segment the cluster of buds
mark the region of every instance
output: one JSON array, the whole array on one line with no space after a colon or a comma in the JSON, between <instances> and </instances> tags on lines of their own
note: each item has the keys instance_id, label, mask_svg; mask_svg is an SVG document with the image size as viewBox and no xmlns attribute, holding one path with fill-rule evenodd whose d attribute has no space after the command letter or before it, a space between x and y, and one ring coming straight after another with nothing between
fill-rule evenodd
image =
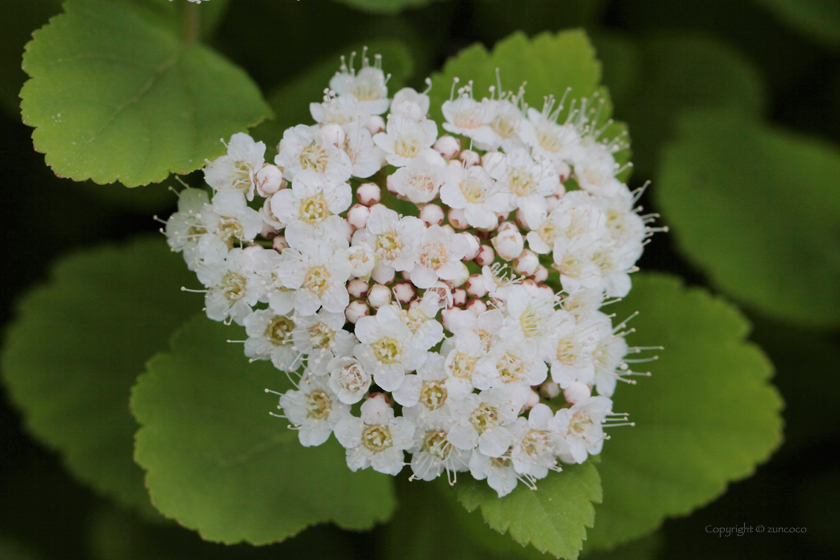
<instances>
[{"instance_id":1,"label":"cluster of buds","mask_svg":"<svg viewBox=\"0 0 840 560\"><path fill-rule=\"evenodd\" d=\"M279 407L305 446L321 445L333 434L346 451L347 465L354 470L368 468L395 475L408 463L415 479L428 480L467 471L505 496L521 481L529 487L564 463L579 463L602 450L605 426L625 424L626 415L612 413L612 395L618 381L633 375L624 356L640 350L626 345L623 328L599 310L606 300L623 297L631 288L630 275L652 230L635 209L637 198L617 177L623 169L614 160L623 140L602 141L596 112L583 100L568 107L548 97L542 112L525 105L523 87L516 94L492 87L487 98L475 100L471 83L454 91L442 106L444 135L429 117L429 93L403 88L390 99L379 56L372 65L363 54L361 70L343 62L320 103L309 106L316 125L298 125L285 131L273 164L265 163L265 145L242 133L231 137L226 155L206 164L205 179L212 191L186 188L164 231L173 250L181 252L204 286L207 317L246 327L245 355L253 360L268 360L295 379L295 388L280 394Z\"/></svg>"}]
</instances>

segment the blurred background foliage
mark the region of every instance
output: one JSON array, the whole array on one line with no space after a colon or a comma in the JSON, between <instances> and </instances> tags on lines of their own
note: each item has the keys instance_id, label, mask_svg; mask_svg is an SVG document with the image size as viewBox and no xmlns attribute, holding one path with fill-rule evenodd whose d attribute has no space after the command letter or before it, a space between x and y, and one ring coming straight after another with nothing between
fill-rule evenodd
<instances>
[{"instance_id":1,"label":"blurred background foliage","mask_svg":"<svg viewBox=\"0 0 840 560\"><path fill-rule=\"evenodd\" d=\"M210 0L212 16L201 31L213 47L244 68L257 83L277 117L255 128L254 135L273 145L285 127L308 120L308 103L318 99L341 54L367 45L382 54L393 92L403 84L423 89L423 79L461 49L478 41L488 47L519 29L529 36L548 30L584 28L594 42L615 107L614 117L629 124L635 167L631 187L653 182L642 201L647 211L661 212L672 233L656 236L639 264L642 269L675 272L694 285L705 285L740 304L755 325L750 339L762 346L776 366L775 382L786 401L784 445L752 478L731 485L719 500L685 518L668 520L657 534L614 551L610 558L837 558L836 504L840 498L840 469L829 451L840 443L840 419L836 405L840 387L840 185L840 4L835 0L710 0L686 2L667 0L302 0ZM393 523L369 533L345 533L331 526L316 527L283 544L257 548L211 544L171 524L125 512L70 478L57 455L26 436L20 415L4 396L0 405L0 559L28 559L357 558L406 558L401 550L408 542L419 558L510 558L515 552L466 544L475 533L459 508L400 484L401 506ZM13 317L15 303L29 287L45 279L50 261L70 250L158 229L152 213L168 214L176 205L169 181L134 190L56 178L32 146L31 129L21 123L18 94L26 76L21 69L22 50L32 33L62 8L57 0L4 1L0 21L0 114L2 142L3 227L12 243L3 251L1 316L4 326ZM806 527L808 533L718 538L704 528L746 525ZM441 527L413 526L405 511L431 509Z\"/></svg>"}]
</instances>

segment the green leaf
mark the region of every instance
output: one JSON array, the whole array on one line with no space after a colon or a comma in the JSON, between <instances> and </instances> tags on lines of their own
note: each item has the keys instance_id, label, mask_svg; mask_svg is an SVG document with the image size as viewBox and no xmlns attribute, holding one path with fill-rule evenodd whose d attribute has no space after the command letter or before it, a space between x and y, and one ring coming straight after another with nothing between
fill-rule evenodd
<instances>
[{"instance_id":1,"label":"green leaf","mask_svg":"<svg viewBox=\"0 0 840 560\"><path fill-rule=\"evenodd\" d=\"M136 437L136 459L147 471L146 481L154 504L165 515L177 519L182 525L197 530L205 539L228 543L247 542L259 544L281 541L314 524L332 521L344 529L363 530L388 519L396 506L391 478L369 470L353 473L347 468L344 450L334 440L316 448L304 448L286 422L268 415L278 402L263 389L285 390L291 387L288 379L268 362L248 363L239 344L227 344L225 340L245 337L243 329L212 322L198 315L172 337L170 352L158 355L148 363L147 373L140 377L131 398L132 410L141 425Z\"/></svg>"},{"instance_id":2,"label":"green leaf","mask_svg":"<svg viewBox=\"0 0 840 560\"><path fill-rule=\"evenodd\" d=\"M391 74L388 86L390 96L403 87L413 73L413 62L407 47L400 41L385 39L376 39L362 43L351 44L318 63L277 89L268 96L268 102L277 117L266 121L253 130L253 136L271 146L276 146L282 138L283 132L290 127L314 122L310 112L310 103L321 102L330 80L338 70L341 56L349 57L351 52L356 52L358 56L367 46L369 58L378 53L382 56L382 65L384 73Z\"/></svg>"},{"instance_id":3,"label":"green leaf","mask_svg":"<svg viewBox=\"0 0 840 560\"><path fill-rule=\"evenodd\" d=\"M753 0L758 4L762 5L776 16L779 20L800 32L811 37L824 44L831 46L840 46L840 4L835 0Z\"/></svg>"},{"instance_id":4,"label":"green leaf","mask_svg":"<svg viewBox=\"0 0 840 560\"><path fill-rule=\"evenodd\" d=\"M595 41L605 69L605 83L610 86L618 113L632 126L636 172L646 179L654 172L659 151L663 143L674 135L677 117L688 109L724 107L736 110L745 116L758 117L762 110L765 95L762 80L757 70L742 54L716 39L688 33L678 34L669 33L657 35L638 42L631 41L619 35L606 35Z\"/></svg>"},{"instance_id":5,"label":"green leaf","mask_svg":"<svg viewBox=\"0 0 840 560\"><path fill-rule=\"evenodd\" d=\"M36 560L38 557L25 546L10 538L0 535L0 558L7 560Z\"/></svg>"},{"instance_id":6,"label":"green leaf","mask_svg":"<svg viewBox=\"0 0 840 560\"><path fill-rule=\"evenodd\" d=\"M422 7L429 4L433 1L441 1L439 0L335 0L338 2L362 11L375 14L394 14L405 9Z\"/></svg>"},{"instance_id":7,"label":"green leaf","mask_svg":"<svg viewBox=\"0 0 840 560\"><path fill-rule=\"evenodd\" d=\"M165 346L169 334L199 307L199 301L182 293L179 288L192 277L180 257L169 252L163 239L143 239L74 254L56 263L48 283L30 292L18 305L16 321L9 327L2 356L2 370L12 401L23 411L26 426L34 437L60 453L68 469L79 479L123 505L153 513L143 482L143 473L132 460L135 423L128 408L131 387L149 357Z\"/></svg>"},{"instance_id":8,"label":"green leaf","mask_svg":"<svg viewBox=\"0 0 840 560\"><path fill-rule=\"evenodd\" d=\"M249 76L215 52L199 44L185 44L173 29L176 22L166 18L167 12L124 0L67 0L64 13L52 19L47 26L35 33L24 54L24 69L31 78L21 90L23 121L34 128L33 137L36 150L46 154L46 162L59 175L79 181L89 178L98 183L121 182L130 187L163 180L170 173L186 173L202 167L205 159L220 155L225 147L218 141L259 122L271 113Z\"/></svg>"},{"instance_id":9,"label":"green leaf","mask_svg":"<svg viewBox=\"0 0 840 560\"><path fill-rule=\"evenodd\" d=\"M486 523L492 528L502 533L509 532L512 539L524 546L530 544L543 553L547 552L558 558L576 559L586 538L586 527L592 527L595 520L595 513L592 502L601 502L602 496L599 475L592 461L579 465L564 466L562 473L554 473L539 482L537 491L533 491L521 484L510 494L501 498L484 482L465 477L457 484L458 498L469 512L479 508Z\"/></svg>"},{"instance_id":10,"label":"green leaf","mask_svg":"<svg viewBox=\"0 0 840 560\"><path fill-rule=\"evenodd\" d=\"M678 139L666 147L655 191L659 205L681 251L704 270L718 288L761 313L796 323L823 327L840 324L840 231L837 218L840 214L840 191L837 187L837 178L840 174L840 150L835 146L756 123L727 110L689 115L682 120Z\"/></svg>"},{"instance_id":11,"label":"green leaf","mask_svg":"<svg viewBox=\"0 0 840 560\"><path fill-rule=\"evenodd\" d=\"M345 534L333 526L321 526L311 528L294 538L281 544L257 547L244 544L226 545L204 541L195 533L173 524L148 524L129 514L111 507L102 507L94 514L89 530L89 539L92 556L95 560L268 560L316 558L320 560L335 560L352 558L352 550Z\"/></svg>"},{"instance_id":12,"label":"green leaf","mask_svg":"<svg viewBox=\"0 0 840 560\"><path fill-rule=\"evenodd\" d=\"M496 69L499 69L503 89L516 91L523 82L527 82L525 100L538 109L542 108L544 97L550 95L561 98L569 87L568 100L589 97L599 90L606 101L601 113L601 120L607 120L612 108L605 89L599 87L601 76L601 64L596 60L594 49L583 31L575 30L561 32L557 34L543 33L529 39L524 33L518 32L497 43L491 54L480 44L474 44L447 61L442 72L432 75L433 87L430 93L431 101L431 115L438 123L442 122L441 104L449 99L454 77L459 77L461 86L473 79L476 99L488 95L488 87L496 85Z\"/></svg>"},{"instance_id":13,"label":"green leaf","mask_svg":"<svg viewBox=\"0 0 840 560\"><path fill-rule=\"evenodd\" d=\"M589 535L588 549L610 548L651 532L667 517L683 515L721 495L729 482L749 476L774 450L781 440L781 398L768 382L773 368L758 347L745 341L750 325L735 307L699 288L685 288L677 278L659 274L635 274L630 296L609 308L621 320L638 310L639 314L629 322L635 332L628 337L630 345L663 345L659 360L637 366L651 371L651 378L640 378L636 386L619 387L614 398L614 410L629 413L636 426L615 429L603 450L598 468L603 486L604 502L596 508L596 523Z\"/></svg>"}]
</instances>

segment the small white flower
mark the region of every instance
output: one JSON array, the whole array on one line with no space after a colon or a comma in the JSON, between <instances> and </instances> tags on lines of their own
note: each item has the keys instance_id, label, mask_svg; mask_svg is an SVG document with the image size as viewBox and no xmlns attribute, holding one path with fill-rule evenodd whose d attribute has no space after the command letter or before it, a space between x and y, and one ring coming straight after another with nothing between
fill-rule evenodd
<instances>
[{"instance_id":1,"label":"small white flower","mask_svg":"<svg viewBox=\"0 0 840 560\"><path fill-rule=\"evenodd\" d=\"M428 114L430 105L430 100L428 96L422 93L419 93L412 88L407 87L400 90L394 95L390 108L390 114L401 116L408 119L416 121L420 121Z\"/></svg>"},{"instance_id":2,"label":"small white flower","mask_svg":"<svg viewBox=\"0 0 840 560\"><path fill-rule=\"evenodd\" d=\"M256 360L270 360L275 367L283 371L295 371L300 353L295 350L292 337L295 326L294 320L286 315L279 315L269 309L254 311L243 320L248 338L245 343L245 355L249 358Z\"/></svg>"},{"instance_id":3,"label":"small white flower","mask_svg":"<svg viewBox=\"0 0 840 560\"><path fill-rule=\"evenodd\" d=\"M606 146L599 143L595 143L587 148L574 164L575 175L581 188L593 195L611 197L617 195L622 187L622 183L615 178L617 167L614 157Z\"/></svg>"},{"instance_id":4,"label":"small white flower","mask_svg":"<svg viewBox=\"0 0 840 560\"><path fill-rule=\"evenodd\" d=\"M577 160L583 151L580 132L576 126L570 122L558 125L557 120L561 106L552 112L554 105L554 99L547 101L542 112L530 107L527 112L527 120L523 121L520 135L524 142L530 146L534 156L541 157L550 161L572 162Z\"/></svg>"},{"instance_id":5,"label":"small white flower","mask_svg":"<svg viewBox=\"0 0 840 560\"><path fill-rule=\"evenodd\" d=\"M349 295L346 288L346 283L351 273L351 267L345 256L341 253L334 254L332 248L324 242L313 241L307 245L305 252L289 248L285 249L281 255L281 261L275 272L286 288L295 290L294 306L299 316L309 316L315 314L322 305L326 311L334 313L343 313L349 303Z\"/></svg>"},{"instance_id":6,"label":"small white flower","mask_svg":"<svg viewBox=\"0 0 840 560\"><path fill-rule=\"evenodd\" d=\"M390 177L391 183L396 193L416 204L423 204L433 201L438 195L446 175L446 161L435 151L425 151L407 165L396 170Z\"/></svg>"},{"instance_id":7,"label":"small white flower","mask_svg":"<svg viewBox=\"0 0 840 560\"><path fill-rule=\"evenodd\" d=\"M332 313L322 309L317 314L306 317L297 317L295 321L296 327L293 334L295 349L299 352L307 356L307 367L315 374L324 374L329 372L328 365L335 357L350 356L356 339L350 332L343 330L345 316L343 312Z\"/></svg>"},{"instance_id":8,"label":"small white flower","mask_svg":"<svg viewBox=\"0 0 840 560\"><path fill-rule=\"evenodd\" d=\"M352 189L347 183L341 183L336 185L324 182L323 177L310 171L304 171L297 174L291 189L285 189L271 196L271 207L272 213L286 229L285 234L289 246L296 249L314 239L325 241L337 247L347 247L350 231L348 224L338 214L348 209L352 201Z\"/></svg>"},{"instance_id":9,"label":"small white flower","mask_svg":"<svg viewBox=\"0 0 840 560\"><path fill-rule=\"evenodd\" d=\"M427 291L417 306L407 310L401 309L397 304L392 304L393 309L400 319L409 329L412 333L412 345L427 351L440 342L444 336L443 327L435 318L441 308L438 293Z\"/></svg>"},{"instance_id":10,"label":"small white flower","mask_svg":"<svg viewBox=\"0 0 840 560\"><path fill-rule=\"evenodd\" d=\"M518 106L518 98L507 99L483 100L488 110L489 125L494 134L491 141L487 143L477 142L477 148L485 150L491 150L500 148L507 153L525 146L519 135L524 118Z\"/></svg>"},{"instance_id":11,"label":"small white flower","mask_svg":"<svg viewBox=\"0 0 840 560\"><path fill-rule=\"evenodd\" d=\"M519 231L517 227L510 227L499 232L496 236L490 240L498 256L506 261L510 261L519 257L522 253L524 249L524 239Z\"/></svg>"},{"instance_id":12,"label":"small white flower","mask_svg":"<svg viewBox=\"0 0 840 560\"><path fill-rule=\"evenodd\" d=\"M459 449L470 450L478 446L481 453L489 457L501 457L508 449L513 441L513 435L506 427L515 422L519 408L504 390L492 389L478 394L469 394L466 399L452 402L452 417L455 422L448 435L449 441Z\"/></svg>"},{"instance_id":13,"label":"small white flower","mask_svg":"<svg viewBox=\"0 0 840 560\"><path fill-rule=\"evenodd\" d=\"M539 224L527 236L530 248L535 252L541 254L546 254L552 251L555 240L559 238L572 239L586 233L599 237L607 234L605 227L607 217L603 211L598 205L594 204L593 197L584 191L574 191L565 194L548 216L542 216Z\"/></svg>"},{"instance_id":14,"label":"small white flower","mask_svg":"<svg viewBox=\"0 0 840 560\"><path fill-rule=\"evenodd\" d=\"M600 247L603 240L584 234L571 239L565 238L557 238L554 243L553 254L554 263L552 267L559 272L562 286L565 291L572 293L582 288L598 290L603 289L603 283L599 267L594 261L594 254Z\"/></svg>"},{"instance_id":15,"label":"small white flower","mask_svg":"<svg viewBox=\"0 0 840 560\"><path fill-rule=\"evenodd\" d=\"M301 379L297 390L289 390L280 397L280 405L291 424L298 428L298 436L301 444L307 447L322 445L339 423L350 416L349 407L338 400L336 395L329 387L326 379L306 372Z\"/></svg>"},{"instance_id":16,"label":"small white flower","mask_svg":"<svg viewBox=\"0 0 840 560\"><path fill-rule=\"evenodd\" d=\"M195 270L198 265L196 251L200 237L207 232L201 218L201 213L205 204L209 204L209 198L206 192L200 189L187 188L179 192L178 211L172 214L167 221L165 228L165 234L167 238L167 242L173 251L178 252L184 251L184 258L190 270Z\"/></svg>"},{"instance_id":17,"label":"small white flower","mask_svg":"<svg viewBox=\"0 0 840 560\"><path fill-rule=\"evenodd\" d=\"M469 92L464 92L455 99L444 102L442 106L442 113L447 122L442 125L444 129L454 134L460 134L483 144L492 144L496 139L496 134L489 125L494 116L494 107L486 102L479 102L472 98Z\"/></svg>"},{"instance_id":18,"label":"small white flower","mask_svg":"<svg viewBox=\"0 0 840 560\"><path fill-rule=\"evenodd\" d=\"M417 248L416 264L411 270L410 277L413 284L422 289L430 288L439 280L453 280L460 275L462 268L461 258L462 260L469 250L469 242L465 236L461 234L448 232L437 225L433 225L424 231Z\"/></svg>"},{"instance_id":19,"label":"small white flower","mask_svg":"<svg viewBox=\"0 0 840 560\"><path fill-rule=\"evenodd\" d=\"M447 473L462 472L469 470L469 464L470 452L459 449L453 446L446 437L452 425L452 418L445 412L440 414L411 416L411 409L404 409L404 413L416 426L413 445L409 450L412 454L411 466L413 473L412 479L430 481L436 479L445 469Z\"/></svg>"},{"instance_id":20,"label":"small white flower","mask_svg":"<svg viewBox=\"0 0 840 560\"><path fill-rule=\"evenodd\" d=\"M561 470L557 465L557 455L568 451L568 445L560 433L561 426L548 406L544 404L538 404L531 409L527 422L524 418L519 418L513 430L515 434L515 442L512 449L511 458L514 468L518 474L531 476L537 479L545 478L550 470Z\"/></svg>"},{"instance_id":21,"label":"small white flower","mask_svg":"<svg viewBox=\"0 0 840 560\"><path fill-rule=\"evenodd\" d=\"M330 81L330 89L334 91L340 96L348 96L354 98L365 111L378 116L388 110L389 104L388 93L385 76L381 68L381 58L377 54L375 58L375 65L370 67L367 57L363 55L361 69L357 74L353 68L348 68L343 62L340 70Z\"/></svg>"},{"instance_id":22,"label":"small white flower","mask_svg":"<svg viewBox=\"0 0 840 560\"><path fill-rule=\"evenodd\" d=\"M583 463L589 455L596 455L600 453L605 437L603 430L603 422L612 409L612 401L608 398L600 395L581 400L569 408L559 410L555 415L559 433L563 435L569 446L568 450L559 454L562 461L569 463Z\"/></svg>"},{"instance_id":23,"label":"small white flower","mask_svg":"<svg viewBox=\"0 0 840 560\"><path fill-rule=\"evenodd\" d=\"M253 199L255 187L255 174L263 167L266 145L262 142L256 142L248 135L244 133L237 133L232 136L227 146L227 154L207 163L204 172L206 182L217 191L234 191L242 193L249 200Z\"/></svg>"},{"instance_id":24,"label":"small white flower","mask_svg":"<svg viewBox=\"0 0 840 560\"><path fill-rule=\"evenodd\" d=\"M494 179L498 181L502 191L512 194L512 202L514 206L522 211L526 223L529 229L535 229L539 224L541 216L547 212L546 197L555 193L560 183L559 176L553 167L547 160L541 159L535 160L526 149L518 149L503 155L498 152L489 154L484 165Z\"/></svg>"},{"instance_id":25,"label":"small white flower","mask_svg":"<svg viewBox=\"0 0 840 560\"><path fill-rule=\"evenodd\" d=\"M547 378L547 366L541 357L537 344L531 341L513 341L501 339L497 341L492 345L489 361L494 367L490 380L491 387L505 389L513 401L521 406L525 405L531 392L531 387L541 384Z\"/></svg>"},{"instance_id":26,"label":"small white flower","mask_svg":"<svg viewBox=\"0 0 840 560\"><path fill-rule=\"evenodd\" d=\"M353 165L348 154L331 143L320 127L314 126L298 125L286 130L279 145L279 152L275 159L276 164L284 168L284 173L287 180L293 180L299 172L308 170L321 176L324 182L328 184L339 184L348 180L352 176Z\"/></svg>"},{"instance_id":27,"label":"small white flower","mask_svg":"<svg viewBox=\"0 0 840 560\"><path fill-rule=\"evenodd\" d=\"M326 368L330 371L329 383L331 388L342 402L346 404L353 404L361 400L370 387L372 380L370 375L354 357L337 357L330 361Z\"/></svg>"},{"instance_id":28,"label":"small white flower","mask_svg":"<svg viewBox=\"0 0 840 560\"><path fill-rule=\"evenodd\" d=\"M326 95L324 99L323 103L310 103L310 112L313 118L317 123L324 124L337 124L343 126L352 123L358 123L363 124L367 122L370 117L370 112L365 110L352 96L334 96Z\"/></svg>"},{"instance_id":29,"label":"small white flower","mask_svg":"<svg viewBox=\"0 0 840 560\"><path fill-rule=\"evenodd\" d=\"M385 132L380 132L373 137L374 141L385 153L387 162L391 165L399 167L407 165L411 161L433 145L437 137L437 126L434 120L426 119L418 122L398 115L389 115Z\"/></svg>"},{"instance_id":30,"label":"small white flower","mask_svg":"<svg viewBox=\"0 0 840 560\"><path fill-rule=\"evenodd\" d=\"M457 332L453 338L446 341L441 349L441 355L445 356L444 366L447 376L445 387L454 399L462 399L473 393L473 389L485 390L491 388L491 378L494 373L493 362L484 350L481 339L475 332L467 330L462 330Z\"/></svg>"},{"instance_id":31,"label":"small white flower","mask_svg":"<svg viewBox=\"0 0 840 560\"><path fill-rule=\"evenodd\" d=\"M498 225L497 213L507 212L511 210L511 195L501 191L487 171L482 166L473 166L466 168L457 163L451 163L448 167L445 181L440 190L440 196L442 201L451 208L464 209L469 225L481 229L491 229Z\"/></svg>"},{"instance_id":32,"label":"small white flower","mask_svg":"<svg viewBox=\"0 0 840 560\"><path fill-rule=\"evenodd\" d=\"M408 410L413 410L412 417L423 416L436 413L450 402L449 394L445 386L446 374L444 367L444 358L436 352L429 352L421 367L417 370L416 374L407 374L399 388L393 391L395 401L406 408L404 414L409 415Z\"/></svg>"},{"instance_id":33,"label":"small white flower","mask_svg":"<svg viewBox=\"0 0 840 560\"><path fill-rule=\"evenodd\" d=\"M352 123L344 126L345 138L342 147L349 157L353 165L353 176L360 178L366 178L370 177L380 170L385 164L384 152L374 144L370 131L359 123Z\"/></svg>"},{"instance_id":34,"label":"small white flower","mask_svg":"<svg viewBox=\"0 0 840 560\"><path fill-rule=\"evenodd\" d=\"M353 237L353 246L365 243L372 247L378 258L376 266L380 268L401 271L410 271L415 266L416 248L426 226L422 221L417 218L409 216L401 217L394 211L387 208L383 205L375 205L372 209L367 221L365 229L357 231Z\"/></svg>"},{"instance_id":35,"label":"small white flower","mask_svg":"<svg viewBox=\"0 0 840 560\"><path fill-rule=\"evenodd\" d=\"M230 247L237 243L246 243L251 241L261 232L263 225L263 218L259 212L248 207L244 195L238 192L219 192L213 198L212 203L205 205L201 211L201 220L207 233L214 235Z\"/></svg>"},{"instance_id":36,"label":"small white flower","mask_svg":"<svg viewBox=\"0 0 840 560\"><path fill-rule=\"evenodd\" d=\"M562 388L568 387L574 382L580 382L588 384L594 384L595 372L593 358L602 319L578 318L565 310L557 312L564 314L565 318L553 335L547 358L551 369L552 380ZM607 317L602 314L598 313L602 317Z\"/></svg>"},{"instance_id":37,"label":"small white flower","mask_svg":"<svg viewBox=\"0 0 840 560\"><path fill-rule=\"evenodd\" d=\"M365 279L369 279L372 272L376 264L377 257L372 248L365 243L360 243L348 249L347 253L347 257L352 269L352 276Z\"/></svg>"},{"instance_id":38,"label":"small white flower","mask_svg":"<svg viewBox=\"0 0 840 560\"><path fill-rule=\"evenodd\" d=\"M412 446L415 426L404 417L395 418L393 410L382 396L376 396L363 403L361 407L361 418L351 417L340 421L335 428L336 437L345 448L348 467L354 471L370 467L385 474L397 475L403 468L404 452Z\"/></svg>"},{"instance_id":39,"label":"small white flower","mask_svg":"<svg viewBox=\"0 0 840 560\"><path fill-rule=\"evenodd\" d=\"M599 329L596 346L593 352L593 364L595 371L595 387L600 395L609 397L613 395L618 380L627 370L627 366L624 362L624 358L628 354L629 349L624 337L615 334L608 318L598 323Z\"/></svg>"},{"instance_id":40,"label":"small white flower","mask_svg":"<svg viewBox=\"0 0 840 560\"><path fill-rule=\"evenodd\" d=\"M500 498L510 493L516 487L518 478L511 459L507 458L486 456L476 448L472 453L469 465L472 476L477 480L487 480L490 487L495 490Z\"/></svg>"},{"instance_id":41,"label":"small white flower","mask_svg":"<svg viewBox=\"0 0 840 560\"><path fill-rule=\"evenodd\" d=\"M422 365L426 355L425 349L413 345L413 333L389 304L378 309L375 316L361 317L355 325L355 334L361 344L355 347L354 354L365 369L373 374L375 382L385 391L393 391L399 388L407 372L413 371Z\"/></svg>"},{"instance_id":42,"label":"small white flower","mask_svg":"<svg viewBox=\"0 0 840 560\"><path fill-rule=\"evenodd\" d=\"M205 305L208 318L217 321L223 321L230 317L238 324L242 325L245 318L250 314L252 306L256 304L262 293L262 287L257 276L253 272L250 255L241 249L233 249L220 261L202 265L200 270L203 281L208 289L205 295Z\"/></svg>"}]
</instances>

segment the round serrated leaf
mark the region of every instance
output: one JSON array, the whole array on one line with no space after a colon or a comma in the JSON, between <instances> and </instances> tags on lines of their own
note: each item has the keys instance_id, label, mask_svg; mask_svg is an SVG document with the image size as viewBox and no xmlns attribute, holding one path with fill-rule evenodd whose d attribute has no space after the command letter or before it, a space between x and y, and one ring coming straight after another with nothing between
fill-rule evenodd
<instances>
[{"instance_id":1,"label":"round serrated leaf","mask_svg":"<svg viewBox=\"0 0 840 560\"><path fill-rule=\"evenodd\" d=\"M837 178L840 174L840 149L813 139L808 139L742 118L738 113L721 110L692 113L681 119L679 138L665 148L654 194L682 252L707 272L712 283L728 294L762 313L796 323L823 327L840 324L840 191L837 187Z\"/></svg>"},{"instance_id":2,"label":"round serrated leaf","mask_svg":"<svg viewBox=\"0 0 840 560\"><path fill-rule=\"evenodd\" d=\"M170 173L186 173L202 167L205 159L219 156L225 149L219 141L260 121L271 113L256 86L244 72L207 47L183 41L173 30L173 23L161 14L125 0L68 0L63 14L55 17L27 44L23 67L30 77L21 91L23 121L34 128L33 137L36 150L46 154L46 163L60 176L103 183L120 182L130 187L163 180Z\"/></svg>"},{"instance_id":3,"label":"round serrated leaf","mask_svg":"<svg viewBox=\"0 0 840 560\"><path fill-rule=\"evenodd\" d=\"M596 506L595 528L590 532L587 548L610 548L653 531L668 516L684 515L720 495L729 482L746 477L781 443L781 397L768 382L773 370L770 363L759 348L745 340L750 325L735 307L699 288L685 288L679 279L661 274L635 274L630 296L609 308L620 321L639 311L629 324L635 331L628 336L630 345L662 345L665 349L645 354L659 354L659 360L636 365L635 370L653 373L650 378L641 377L635 386L619 386L614 397L614 410L629 413L636 426L615 428L604 447L598 467L604 491L603 504Z\"/></svg>"},{"instance_id":4,"label":"round serrated leaf","mask_svg":"<svg viewBox=\"0 0 840 560\"><path fill-rule=\"evenodd\" d=\"M60 453L70 471L82 481L122 504L153 513L143 482L143 472L133 461L133 437L137 426L128 409L131 388L149 358L165 346L169 335L193 313L199 301L182 293L179 288L192 277L180 257L171 253L162 239L148 238L69 255L55 265L49 282L29 293L18 305L16 321L9 327L2 355L2 370L12 401L22 410L27 429L39 440Z\"/></svg>"},{"instance_id":5,"label":"round serrated leaf","mask_svg":"<svg viewBox=\"0 0 840 560\"><path fill-rule=\"evenodd\" d=\"M230 544L244 541L259 544L281 541L316 523L333 522L343 528L361 530L388 519L396 507L391 478L369 470L353 473L346 466L344 449L331 440L319 447L304 448L286 422L267 414L278 406L276 397L265 393L266 386L280 391L292 388L288 378L266 361L249 363L239 344L227 344L229 338L245 337L244 330L209 321L205 316L196 316L172 337L170 352L158 355L148 363L147 373L140 377L131 397L132 410L141 426L136 437L136 459L147 471L146 481L154 504L164 515L177 519L182 525L197 530L206 539Z\"/></svg>"}]
</instances>

